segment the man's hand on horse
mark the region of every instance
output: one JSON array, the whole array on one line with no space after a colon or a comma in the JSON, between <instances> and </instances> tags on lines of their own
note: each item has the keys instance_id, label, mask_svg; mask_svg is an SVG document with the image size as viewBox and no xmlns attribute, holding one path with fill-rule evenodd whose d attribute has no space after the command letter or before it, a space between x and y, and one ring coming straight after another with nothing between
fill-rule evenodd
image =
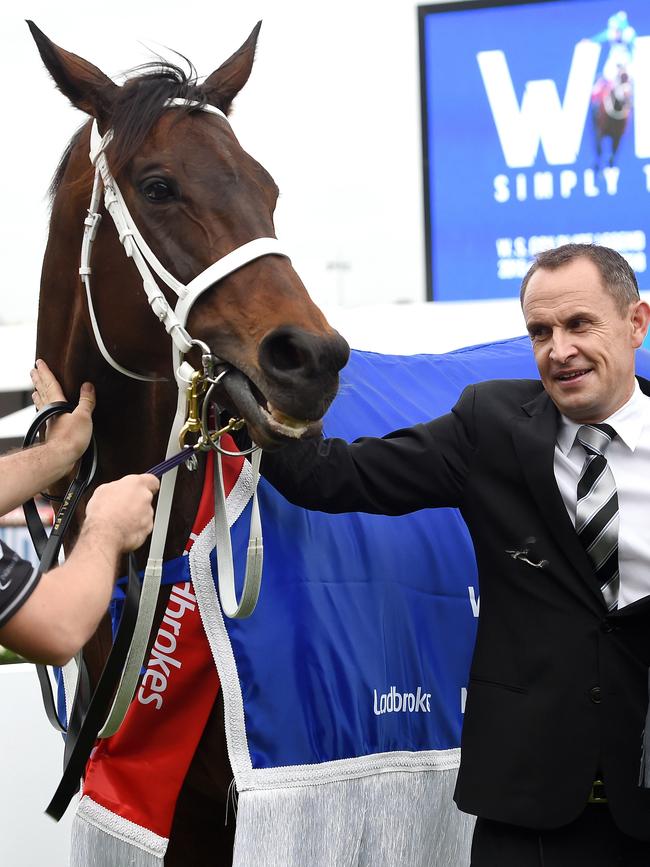
<instances>
[{"instance_id":1,"label":"man's hand on horse","mask_svg":"<svg viewBox=\"0 0 650 867\"><path fill-rule=\"evenodd\" d=\"M85 381L81 386L79 399L76 409L71 413L64 413L48 422L47 429L46 443L56 454L61 463L61 475L65 475L71 471L74 465L88 447L92 434L92 415L96 402L94 385ZM67 400L57 379L44 361L39 359L30 373L33 386L32 400L39 411L44 407L55 402Z\"/></svg>"}]
</instances>

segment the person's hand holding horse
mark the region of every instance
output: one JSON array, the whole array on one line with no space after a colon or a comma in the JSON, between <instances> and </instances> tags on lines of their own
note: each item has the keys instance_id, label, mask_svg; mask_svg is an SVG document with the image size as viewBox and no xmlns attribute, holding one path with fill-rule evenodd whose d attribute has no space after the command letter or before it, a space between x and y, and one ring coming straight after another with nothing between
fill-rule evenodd
<instances>
[{"instance_id":1,"label":"person's hand holding horse","mask_svg":"<svg viewBox=\"0 0 650 867\"><path fill-rule=\"evenodd\" d=\"M152 501L159 488L159 480L151 474L128 475L117 481L99 486L87 504L84 530L92 533L109 558L136 549L143 544L153 527L153 512Z\"/></svg>"},{"instance_id":2,"label":"person's hand holding horse","mask_svg":"<svg viewBox=\"0 0 650 867\"><path fill-rule=\"evenodd\" d=\"M52 453L54 461L59 464L58 477L68 474L87 448L92 435L92 415L96 401L94 385L85 381L81 386L78 404L73 413L64 413L49 422L47 428L46 446ZM49 404L67 400L57 379L44 361L39 359L30 373L33 386L32 399L38 411Z\"/></svg>"},{"instance_id":3,"label":"person's hand holding horse","mask_svg":"<svg viewBox=\"0 0 650 867\"><path fill-rule=\"evenodd\" d=\"M152 499L159 487L158 478L148 474L126 476L119 480L100 486L88 502L85 519L78 539L64 564L36 578L37 585L21 607L4 626L0 623L0 642L33 661L61 665L68 661L88 640L96 629L109 604L122 553L139 547L151 531L153 523Z\"/></svg>"},{"instance_id":4,"label":"person's hand holding horse","mask_svg":"<svg viewBox=\"0 0 650 867\"><path fill-rule=\"evenodd\" d=\"M46 443L32 448L4 455L0 459L3 483L0 487L0 516L19 506L38 492L46 490L53 484L70 472L89 444L92 433L92 414L95 404L95 391L91 383L83 383L78 405L72 413L63 415L48 424ZM57 380L43 361L38 361L31 373L34 390L32 397L35 406L39 410L48 404L57 401L65 401L65 396Z\"/></svg>"},{"instance_id":5,"label":"person's hand holding horse","mask_svg":"<svg viewBox=\"0 0 650 867\"><path fill-rule=\"evenodd\" d=\"M2 544L0 552L0 643L33 661L62 665L84 645L95 631L109 604L121 555L140 546L151 531L153 523L152 501L160 486L155 475L131 475L99 487L89 501L79 537L64 564L43 574ZM86 382L82 387L78 405L72 413L62 415L49 424L45 444L0 457L3 482L0 491L0 514L7 512L69 473L90 442L95 395L93 386ZM43 361L38 361L31 375L34 386L33 401L38 409L65 398L59 383Z\"/></svg>"}]
</instances>

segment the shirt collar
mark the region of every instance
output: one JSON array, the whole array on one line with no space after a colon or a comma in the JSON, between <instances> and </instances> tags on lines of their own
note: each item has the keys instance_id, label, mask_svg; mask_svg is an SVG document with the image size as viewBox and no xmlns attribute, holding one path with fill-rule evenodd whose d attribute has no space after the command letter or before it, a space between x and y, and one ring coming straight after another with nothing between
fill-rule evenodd
<instances>
[{"instance_id":1,"label":"shirt collar","mask_svg":"<svg viewBox=\"0 0 650 867\"><path fill-rule=\"evenodd\" d=\"M644 427L650 420L650 398L643 394L637 381L635 378L635 387L632 395L628 402L604 421L613 427L621 441L633 452L637 447ZM563 454L568 455L575 441L576 435L581 424L573 421L561 414L557 435L557 444Z\"/></svg>"}]
</instances>

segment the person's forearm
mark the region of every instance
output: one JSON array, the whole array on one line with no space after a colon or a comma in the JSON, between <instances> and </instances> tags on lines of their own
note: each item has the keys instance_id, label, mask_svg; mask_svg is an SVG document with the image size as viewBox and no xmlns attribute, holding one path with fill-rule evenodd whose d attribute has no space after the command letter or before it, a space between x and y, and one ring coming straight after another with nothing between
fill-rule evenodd
<instances>
[{"instance_id":1,"label":"person's forearm","mask_svg":"<svg viewBox=\"0 0 650 867\"><path fill-rule=\"evenodd\" d=\"M3 642L30 660L57 665L63 665L90 639L107 609L110 601L121 553L120 538L107 527L87 521L70 556L63 565L43 575L34 592L3 630Z\"/></svg>"},{"instance_id":2,"label":"person's forearm","mask_svg":"<svg viewBox=\"0 0 650 867\"><path fill-rule=\"evenodd\" d=\"M0 516L21 505L41 491L45 490L62 477L70 469L70 462L61 449L47 444L0 456Z\"/></svg>"},{"instance_id":3,"label":"person's forearm","mask_svg":"<svg viewBox=\"0 0 650 867\"><path fill-rule=\"evenodd\" d=\"M107 609L111 598L121 555L120 539L107 528L87 521L69 557L62 566L45 576L44 579L52 580L52 590L55 597L51 602L50 612L57 612L52 621L59 625L64 624L69 643L64 655L71 656L90 639Z\"/></svg>"}]
</instances>

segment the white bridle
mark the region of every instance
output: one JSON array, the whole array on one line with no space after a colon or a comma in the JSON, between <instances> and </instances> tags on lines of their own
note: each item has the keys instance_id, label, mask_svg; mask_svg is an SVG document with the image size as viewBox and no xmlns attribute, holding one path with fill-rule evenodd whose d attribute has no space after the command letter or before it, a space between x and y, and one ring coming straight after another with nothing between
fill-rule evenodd
<instances>
[{"instance_id":1,"label":"white bridle","mask_svg":"<svg viewBox=\"0 0 650 867\"><path fill-rule=\"evenodd\" d=\"M187 284L181 283L162 265L138 230L108 165L105 150L114 135L111 129L102 138L95 120L91 128L90 158L95 168L95 176L89 209L85 224L79 272L85 287L94 335L102 356L114 369L127 376L138 380L153 381L157 378L129 371L112 358L103 341L94 310L90 285L92 247L101 217L98 209L103 187L105 206L113 221L127 256L132 258L141 276L144 290L151 309L170 335L173 347L173 369L177 373L181 363L181 357L197 344L187 332L185 327L190 310L198 298L209 288L246 264L265 255L286 255L277 239L268 237L254 239L242 245L210 265ZM167 107L192 107L217 116L229 123L225 114L216 107L183 99L171 99L166 102ZM172 310L151 271L179 297L176 307Z\"/></svg>"},{"instance_id":2,"label":"white bridle","mask_svg":"<svg viewBox=\"0 0 650 867\"><path fill-rule=\"evenodd\" d=\"M118 363L108 351L101 335L94 309L90 284L92 247L101 218L99 206L103 189L105 206L115 225L126 255L132 259L141 276L146 297L155 316L164 326L172 341L172 365L178 388L177 412L168 439L167 458L177 452L179 434L187 416L187 385L195 371L182 357L195 346L201 347L204 353L211 351L202 341L194 340L186 330L188 316L195 302L210 287L243 266L265 255L286 255L276 238L264 237L249 241L210 265L187 284L180 283L162 264L145 241L134 222L108 165L105 150L113 135L111 129L102 137L94 120L91 131L90 159L96 169L88 215L85 220L79 272L85 287L89 313L96 342L103 357L114 369L126 376L143 381L156 381L160 379L130 371ZM126 664L108 719L99 734L103 739L117 732L132 699L138 681L153 620L162 573L163 554L177 472L175 468L163 476L159 493L149 555L144 574L137 621ZM219 596L224 613L230 617L242 618L250 615L255 608L260 588L263 550L257 491L261 450L255 449L252 458L254 492L246 570L241 598L237 599L220 461L221 455L215 455L215 530L217 541ZM166 107L190 107L215 115L228 123L226 115L216 107L182 99L169 99ZM154 274L179 297L173 310L160 289Z\"/></svg>"}]
</instances>

